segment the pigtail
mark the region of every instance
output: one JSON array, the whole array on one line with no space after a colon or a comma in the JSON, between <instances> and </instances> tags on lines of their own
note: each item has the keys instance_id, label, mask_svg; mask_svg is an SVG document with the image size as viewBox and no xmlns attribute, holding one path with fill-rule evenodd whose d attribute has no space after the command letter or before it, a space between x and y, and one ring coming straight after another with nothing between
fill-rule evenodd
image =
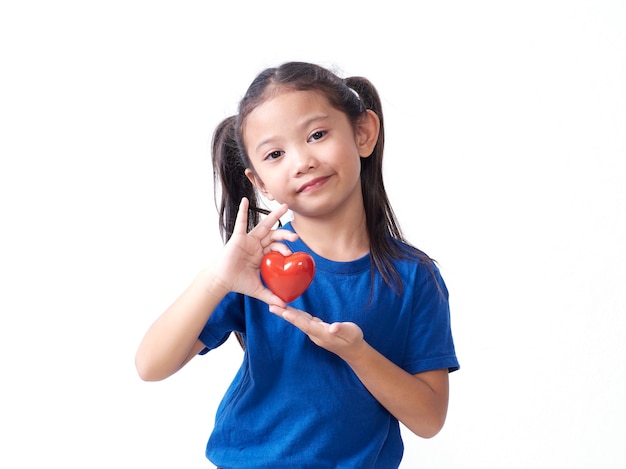
<instances>
[{"instance_id":1,"label":"pigtail","mask_svg":"<svg viewBox=\"0 0 626 469\"><path fill-rule=\"evenodd\" d=\"M367 109L376 113L380 121L379 138L370 157L361 160L361 184L365 210L367 227L371 242L371 254L374 264L387 283L393 286L400 294L403 289L401 278L394 267L391 259L398 257L399 250L405 256L415 256L424 261L430 266L432 261L426 254L410 245L403 234L386 192L383 175L384 133L384 120L381 101L378 92L370 81L362 77L349 77L343 81L358 96L364 108L362 112ZM394 240L402 241L406 244L398 244Z\"/></svg>"},{"instance_id":2,"label":"pigtail","mask_svg":"<svg viewBox=\"0 0 626 469\"><path fill-rule=\"evenodd\" d=\"M383 135L382 129L383 125L382 104L378 93L376 89L370 81L366 78L356 76L358 77L349 77L344 79L344 83L352 90L353 90L361 101L365 109L369 109L375 112L379 117L381 124L381 135Z\"/></svg>"},{"instance_id":3,"label":"pigtail","mask_svg":"<svg viewBox=\"0 0 626 469\"><path fill-rule=\"evenodd\" d=\"M377 114L380 124L378 140L370 157L362 160L362 185L365 198L366 210L372 222L377 221L372 227L381 237L389 234L393 237L405 241L402 232L387 196L384 186L383 169L383 162L385 135L384 130L384 119L381 100L376 89L370 81L362 77L350 77L345 80L346 84L358 95L365 108ZM378 188L379 190L373 191L365 188ZM380 223L380 220L385 220L385 223Z\"/></svg>"},{"instance_id":4,"label":"pigtail","mask_svg":"<svg viewBox=\"0 0 626 469\"><path fill-rule=\"evenodd\" d=\"M248 215L248 231L254 227L259 221L259 211L254 208L257 204L257 197L255 189L245 174L245 167L241 155L241 148L238 142L236 127L237 123L237 116L230 116L220 123L213 134L212 147L212 157L215 198L219 215L219 225L220 233L224 242L228 241L232 235L239 205L243 197L248 198L251 209Z\"/></svg>"},{"instance_id":5,"label":"pigtail","mask_svg":"<svg viewBox=\"0 0 626 469\"><path fill-rule=\"evenodd\" d=\"M214 195L219 215L219 228L222 239L226 243L232 236L240 202L243 197L247 197L250 202L249 207L256 207L256 193L251 183L245 175L245 166L242 160L240 146L238 142L236 129L237 117L232 116L227 118L218 125L214 132L212 142L212 156L214 187ZM259 222L259 213L252 208L248 214L248 231ZM235 336L241 347L245 350L245 345L242 334L236 331Z\"/></svg>"}]
</instances>

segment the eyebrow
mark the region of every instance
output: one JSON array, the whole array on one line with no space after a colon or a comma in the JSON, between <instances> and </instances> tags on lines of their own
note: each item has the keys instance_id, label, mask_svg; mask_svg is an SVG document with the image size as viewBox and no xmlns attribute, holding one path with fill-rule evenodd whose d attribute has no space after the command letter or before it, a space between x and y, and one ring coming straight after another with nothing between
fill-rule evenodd
<instances>
[{"instance_id":1,"label":"eyebrow","mask_svg":"<svg viewBox=\"0 0 626 469\"><path fill-rule=\"evenodd\" d=\"M324 113L319 115L314 115L308 118L297 124L301 128L305 128L318 121L322 121L327 119L330 117ZM255 148L255 152L258 152L261 147L271 142L276 139L276 136L271 136L261 141Z\"/></svg>"}]
</instances>

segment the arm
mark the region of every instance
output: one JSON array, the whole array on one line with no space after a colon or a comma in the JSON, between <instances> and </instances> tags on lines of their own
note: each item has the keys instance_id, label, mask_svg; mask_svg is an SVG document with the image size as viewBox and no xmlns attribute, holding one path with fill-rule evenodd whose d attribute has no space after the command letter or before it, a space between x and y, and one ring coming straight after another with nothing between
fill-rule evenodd
<instances>
[{"instance_id":1,"label":"arm","mask_svg":"<svg viewBox=\"0 0 626 469\"><path fill-rule=\"evenodd\" d=\"M429 371L415 374L410 374L390 361L364 341L360 344L361 352L351 359L346 360L364 385L386 409L415 434L424 438L430 438L436 435L443 427L447 414L449 387L447 369Z\"/></svg>"},{"instance_id":2,"label":"arm","mask_svg":"<svg viewBox=\"0 0 626 469\"><path fill-rule=\"evenodd\" d=\"M262 285L259 274L259 268L263 255L273 250L279 251L286 255L290 254L289 249L279 241L287 239L294 240L298 236L286 230L272 230L273 226L288 209L284 204L272 212L250 232L246 233L248 204L247 199L243 199L238 212L233 234L212 267L203 270L183 293L151 326L146 333L136 353L135 362L138 373L141 378L148 381L161 380L170 376L179 370L203 348L203 344L197 339L214 309L228 292L233 291L245 294L259 299L269 304L284 305L283 301Z\"/></svg>"},{"instance_id":3,"label":"arm","mask_svg":"<svg viewBox=\"0 0 626 469\"><path fill-rule=\"evenodd\" d=\"M446 418L448 403L448 369L430 371L412 375L396 365L374 349L364 340L362 330L355 323L338 323L328 324L302 311L272 305L269 310L286 319L307 334L314 343L338 355L348 363L366 388L385 408L416 435L426 438L434 437L442 428Z\"/></svg>"},{"instance_id":4,"label":"arm","mask_svg":"<svg viewBox=\"0 0 626 469\"><path fill-rule=\"evenodd\" d=\"M167 378L183 367L191 358L202 350L203 344L197 339L211 313L224 296L228 293L228 289L220 285L214 273L207 269L200 273L192 283L172 305L152 324L146 333L136 353L135 362L139 376L145 381L155 381Z\"/></svg>"}]
</instances>

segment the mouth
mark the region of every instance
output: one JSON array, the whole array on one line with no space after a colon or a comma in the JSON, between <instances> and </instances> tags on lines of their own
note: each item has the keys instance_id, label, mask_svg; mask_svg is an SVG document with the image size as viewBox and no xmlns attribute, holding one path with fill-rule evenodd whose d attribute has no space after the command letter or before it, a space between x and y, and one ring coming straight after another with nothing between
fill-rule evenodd
<instances>
[{"instance_id":1,"label":"mouth","mask_svg":"<svg viewBox=\"0 0 626 469\"><path fill-rule=\"evenodd\" d=\"M313 179L307 182L300 187L297 191L297 193L309 192L315 190L323 185L329 178L329 176L324 176L326 177L321 177Z\"/></svg>"}]
</instances>

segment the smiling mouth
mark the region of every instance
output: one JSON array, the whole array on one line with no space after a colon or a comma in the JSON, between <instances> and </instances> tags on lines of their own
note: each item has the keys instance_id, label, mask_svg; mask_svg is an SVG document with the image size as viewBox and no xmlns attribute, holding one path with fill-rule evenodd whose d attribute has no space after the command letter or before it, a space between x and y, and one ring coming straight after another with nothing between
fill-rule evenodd
<instances>
[{"instance_id":1,"label":"smiling mouth","mask_svg":"<svg viewBox=\"0 0 626 469\"><path fill-rule=\"evenodd\" d=\"M320 177L312 180L302 185L297 191L297 193L308 192L316 189L321 186L327 181L329 177L328 176L326 177Z\"/></svg>"}]
</instances>

